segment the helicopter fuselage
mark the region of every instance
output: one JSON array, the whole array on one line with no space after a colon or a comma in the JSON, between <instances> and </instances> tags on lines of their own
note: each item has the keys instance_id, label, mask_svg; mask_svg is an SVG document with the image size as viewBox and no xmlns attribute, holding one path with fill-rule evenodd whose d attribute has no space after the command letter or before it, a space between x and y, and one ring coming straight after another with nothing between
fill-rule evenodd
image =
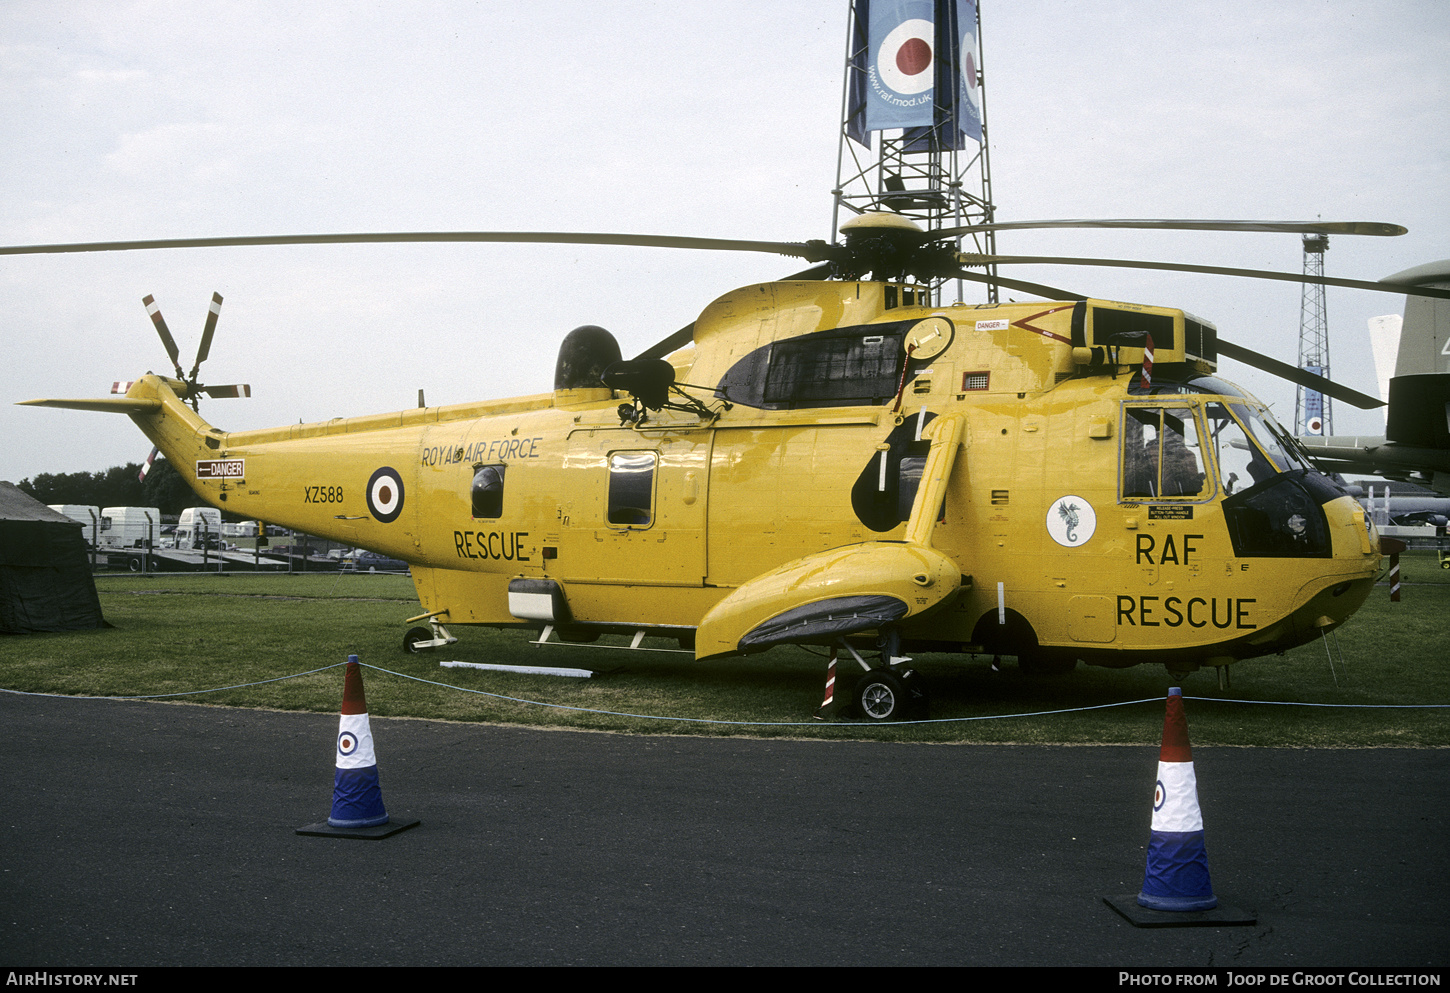
<instances>
[{"instance_id":1,"label":"helicopter fuselage","mask_svg":"<svg viewBox=\"0 0 1450 993\"><path fill-rule=\"evenodd\" d=\"M255 431L220 432L175 397L179 383L149 374L130 387L131 416L207 503L229 511L408 560L423 608L452 624L538 627L544 617L575 633L648 628L679 635L701 658L876 631L838 621L843 608L881 609L911 650L1003 652L1041 663L1217 665L1292 648L1343 622L1366 598L1380 566L1377 536L1353 498L1307 464L1261 404L1213 375L1212 327L1177 310L1098 301L931 306L914 287L870 282L799 281L744 287L713 302L695 324L695 342L667 359L696 404L621 413L622 395L599 384L509 400L426 408ZM557 616L521 608L520 591L550 590L562 606ZM1140 373L1145 349L1157 349L1151 384Z\"/></svg>"}]
</instances>

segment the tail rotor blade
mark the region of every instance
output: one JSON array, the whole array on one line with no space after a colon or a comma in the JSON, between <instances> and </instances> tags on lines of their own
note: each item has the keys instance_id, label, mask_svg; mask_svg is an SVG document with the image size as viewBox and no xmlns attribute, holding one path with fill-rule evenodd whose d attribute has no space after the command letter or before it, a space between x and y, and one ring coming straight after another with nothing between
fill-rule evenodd
<instances>
[{"instance_id":1,"label":"tail rotor blade","mask_svg":"<svg viewBox=\"0 0 1450 993\"><path fill-rule=\"evenodd\" d=\"M214 292L194 366L191 372L190 380L195 381L201 364L207 358L219 315L219 311L224 298L218 293Z\"/></svg>"},{"instance_id":2,"label":"tail rotor blade","mask_svg":"<svg viewBox=\"0 0 1450 993\"><path fill-rule=\"evenodd\" d=\"M148 312L159 335L179 378L186 379L179 362L179 349L166 324L152 295L146 295L142 301Z\"/></svg>"},{"instance_id":3,"label":"tail rotor blade","mask_svg":"<svg viewBox=\"0 0 1450 993\"><path fill-rule=\"evenodd\" d=\"M250 384L230 384L228 385L199 387L199 391L213 398L228 398L251 397Z\"/></svg>"}]
</instances>

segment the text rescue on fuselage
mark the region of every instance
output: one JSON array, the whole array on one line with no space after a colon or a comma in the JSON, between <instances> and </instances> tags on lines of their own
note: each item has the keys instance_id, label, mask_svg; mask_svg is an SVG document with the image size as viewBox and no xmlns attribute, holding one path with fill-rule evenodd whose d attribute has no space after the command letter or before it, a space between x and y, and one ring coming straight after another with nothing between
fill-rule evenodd
<instances>
[{"instance_id":1,"label":"text rescue on fuselage","mask_svg":"<svg viewBox=\"0 0 1450 993\"><path fill-rule=\"evenodd\" d=\"M1183 597L1135 596L1119 594L1117 598L1117 624L1141 627L1180 627L1186 622L1191 628L1203 628L1211 624L1216 628L1256 629L1257 625L1246 621L1245 615L1248 605L1255 603L1257 599L1223 598L1225 619L1219 620L1219 598L1192 597L1187 600L1185 605ZM1164 565L1169 564L1190 565L1190 556L1198 551L1193 542L1204 540L1203 534L1166 535L1161 551L1155 560L1156 541L1155 536L1141 533L1136 536L1136 564ZM1160 601L1168 616L1154 619ZM1207 608L1207 619L1195 608Z\"/></svg>"}]
</instances>

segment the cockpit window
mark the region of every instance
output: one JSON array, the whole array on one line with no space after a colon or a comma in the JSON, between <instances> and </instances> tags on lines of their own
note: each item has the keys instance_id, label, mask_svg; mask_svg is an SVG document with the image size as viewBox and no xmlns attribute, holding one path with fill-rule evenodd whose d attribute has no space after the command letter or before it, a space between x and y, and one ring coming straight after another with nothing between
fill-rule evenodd
<instances>
[{"instance_id":1,"label":"cockpit window","mask_svg":"<svg viewBox=\"0 0 1450 993\"><path fill-rule=\"evenodd\" d=\"M1201 498L1210 490L1209 478L1204 466L1198 428L1193 407L1131 406L1125 408L1122 457L1122 491L1124 499L1160 499Z\"/></svg>"},{"instance_id":2,"label":"cockpit window","mask_svg":"<svg viewBox=\"0 0 1450 993\"><path fill-rule=\"evenodd\" d=\"M1243 426L1234 418L1225 404L1211 403L1206 409L1210 446L1214 453L1225 494L1231 495L1267 479L1286 468L1288 463L1271 461L1249 437ZM1234 405L1237 411L1246 415L1245 419L1252 423L1256 422L1247 407ZM1262 423L1258 422L1259 429L1268 434ZM1281 453L1283 446L1277 446Z\"/></svg>"},{"instance_id":3,"label":"cockpit window","mask_svg":"<svg viewBox=\"0 0 1450 993\"><path fill-rule=\"evenodd\" d=\"M1234 411L1247 426L1260 446L1281 471L1310 467L1308 463L1284 435L1281 427L1270 418L1244 405L1234 404Z\"/></svg>"}]
</instances>

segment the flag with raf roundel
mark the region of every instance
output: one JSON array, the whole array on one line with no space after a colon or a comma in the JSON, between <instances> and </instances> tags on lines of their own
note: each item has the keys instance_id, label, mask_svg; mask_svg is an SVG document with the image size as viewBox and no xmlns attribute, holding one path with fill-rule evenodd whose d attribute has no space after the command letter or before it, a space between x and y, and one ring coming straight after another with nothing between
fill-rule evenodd
<instances>
[{"instance_id":1,"label":"flag with raf roundel","mask_svg":"<svg viewBox=\"0 0 1450 993\"><path fill-rule=\"evenodd\" d=\"M328 824L335 828L360 828L387 824L389 817L383 805L358 656L350 655L346 666L345 687L336 747L336 765L333 804Z\"/></svg>"},{"instance_id":2,"label":"flag with raf roundel","mask_svg":"<svg viewBox=\"0 0 1450 993\"><path fill-rule=\"evenodd\" d=\"M935 14L933 0L871 0L867 34L865 131L928 126L934 123L935 51Z\"/></svg>"},{"instance_id":3,"label":"flag with raf roundel","mask_svg":"<svg viewBox=\"0 0 1450 993\"><path fill-rule=\"evenodd\" d=\"M871 131L902 129L906 152L965 148L967 140L983 141L982 104L978 78L975 0L854 0L849 72L846 135L869 149Z\"/></svg>"},{"instance_id":4,"label":"flag with raf roundel","mask_svg":"<svg viewBox=\"0 0 1450 993\"><path fill-rule=\"evenodd\" d=\"M1136 902L1141 906L1158 911L1203 911L1215 908L1218 903L1212 889L1207 863L1203 822L1197 794L1196 781L1180 687L1172 687L1168 693L1144 882Z\"/></svg>"}]
</instances>

